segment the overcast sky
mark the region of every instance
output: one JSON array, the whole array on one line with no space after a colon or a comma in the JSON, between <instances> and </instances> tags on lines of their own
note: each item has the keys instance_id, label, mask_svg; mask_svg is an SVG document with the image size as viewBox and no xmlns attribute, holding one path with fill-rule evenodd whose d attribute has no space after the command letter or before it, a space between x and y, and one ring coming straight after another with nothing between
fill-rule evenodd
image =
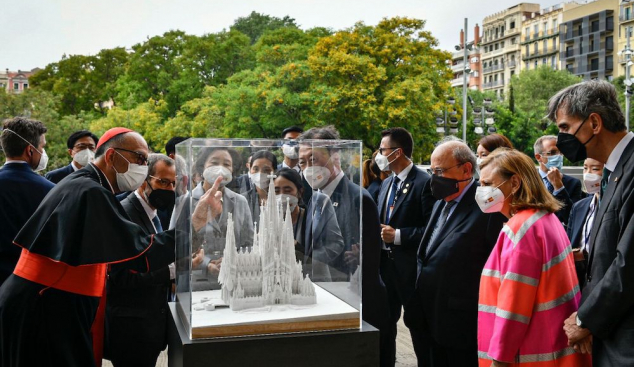
<instances>
[{"instance_id":1,"label":"overcast sky","mask_svg":"<svg viewBox=\"0 0 634 367\"><path fill-rule=\"evenodd\" d=\"M439 40L441 49L451 50L459 40L459 31L463 26L465 17L469 18L469 40L473 39L473 26L486 16L518 4L519 0L302 0L269 0L263 1L241 0L57 0L0 0L2 19L0 23L0 70L30 70L59 60L63 54L93 55L103 49L121 46L129 47L146 39L173 29L179 29L189 34L199 35L216 32L229 27L237 17L248 15L252 10L279 17L290 15L304 29L316 26L325 26L336 30L350 27L359 20L374 26L383 17L404 16L426 20L426 28ZM539 4L543 8L562 2L554 0L544 0Z\"/></svg>"}]
</instances>

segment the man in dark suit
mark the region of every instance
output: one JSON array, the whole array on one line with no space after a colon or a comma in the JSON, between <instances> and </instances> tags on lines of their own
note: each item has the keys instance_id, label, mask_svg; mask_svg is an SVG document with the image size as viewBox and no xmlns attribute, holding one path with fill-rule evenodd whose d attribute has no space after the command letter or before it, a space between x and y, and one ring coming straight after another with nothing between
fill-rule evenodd
<instances>
[{"instance_id":1,"label":"man in dark suit","mask_svg":"<svg viewBox=\"0 0 634 367\"><path fill-rule=\"evenodd\" d=\"M479 282L482 270L502 228L505 218L501 213L484 214L474 199L478 183L474 178L476 157L466 144L458 140L447 140L436 147L431 156L431 188L434 196L440 200L436 203L417 252L417 275L415 293L405 307L404 322L410 329L419 366L477 366L477 329Z\"/></svg>"},{"instance_id":2,"label":"man in dark suit","mask_svg":"<svg viewBox=\"0 0 634 367\"><path fill-rule=\"evenodd\" d=\"M424 230L428 223L433 206L436 201L431 194L429 175L413 165L411 158L413 150L413 140L410 133L405 129L397 127L385 130L381 133L382 138L376 160L380 170L391 170L394 174L389 178L384 180L379 194L378 207L381 220L381 237L382 241L381 274L387 288L390 313L390 321L392 341L389 351L392 355L394 363L396 345L397 323L400 318L402 307L406 305L413 292L416 278L416 252L421 240Z\"/></svg>"},{"instance_id":3,"label":"man in dark suit","mask_svg":"<svg viewBox=\"0 0 634 367\"><path fill-rule=\"evenodd\" d=\"M557 137L552 135L546 135L537 139L534 145L534 149L535 157L539 164L538 172L547 188L553 195L558 200L564 204L561 210L555 213L559 220L566 226L568 222L570 211L574 203L582 199L585 195L583 194L580 180L568 175L563 174L561 170L563 166L563 157L557 146Z\"/></svg>"},{"instance_id":4,"label":"man in dark suit","mask_svg":"<svg viewBox=\"0 0 634 367\"><path fill-rule=\"evenodd\" d=\"M588 253L588 243L595 215L599 206L600 192L600 185L604 164L588 157L584 162L583 178L585 189L589 196L575 203L572 207L567 228L567 234L570 241L575 261L575 268L579 284L582 289L585 284Z\"/></svg>"},{"instance_id":5,"label":"man in dark suit","mask_svg":"<svg viewBox=\"0 0 634 367\"><path fill-rule=\"evenodd\" d=\"M582 299L578 312L574 313L566 320L564 328L571 344L583 351L592 350L593 366L630 366L634 364L634 260L634 134L627 132L624 116L621 111L614 86L607 81L590 81L573 85L557 93L549 102L549 117L559 127L558 148L573 163L589 157L605 164L600 192L601 200L592 228L588 244L589 252L587 281L582 293Z\"/></svg>"},{"instance_id":6,"label":"man in dark suit","mask_svg":"<svg viewBox=\"0 0 634 367\"><path fill-rule=\"evenodd\" d=\"M159 354L167 346L167 304L169 291L171 284L170 279L174 278L173 270L168 267L157 269L148 269L146 262L133 260L133 265L113 265L108 277L107 290L105 357L111 360L114 366L155 366ZM121 204L131 220L143 228L146 234L154 234L163 231L156 209L171 210L174 204L174 194L176 175L174 160L162 154L150 154L148 158L148 176L142 186L124 199Z\"/></svg>"},{"instance_id":7,"label":"man in dark suit","mask_svg":"<svg viewBox=\"0 0 634 367\"><path fill-rule=\"evenodd\" d=\"M389 347L393 342L391 327L387 322L389 318L388 311L387 292L379 271L379 259L380 245L378 235L379 224L376 204L367 191L349 180L342 172L341 159L344 152L338 151L335 144L322 148L317 145L300 143L302 139L311 139L334 140L339 139L339 133L333 126L311 129L299 137L299 164L303 174L303 185L309 185L302 199L308 203L306 223L320 221L324 223L312 224L310 228L314 236L327 232L331 238L330 242L337 242L338 237L343 237L345 250L335 263L335 273L340 271L341 278L332 280L344 280L344 272L354 273L358 270L360 252L364 258L361 264L363 320L380 330L380 367L394 366L394 356ZM336 230L333 221L324 221L329 216L330 204L334 210L341 235L331 233ZM330 203L323 199L325 195L330 196ZM314 194L313 189L322 192ZM362 220L362 234L359 224ZM316 218L319 214L322 218Z\"/></svg>"},{"instance_id":8,"label":"man in dark suit","mask_svg":"<svg viewBox=\"0 0 634 367\"><path fill-rule=\"evenodd\" d=\"M362 188L348 179L341 168L340 157L341 153L335 144L322 147L299 143L299 164L307 182L312 188L329 197L336 214L337 221L343 237L344 245L343 251L339 253L331 265L331 276L334 281L347 281L354 270L344 261L344 251L350 251L360 243L360 214L361 202ZM312 128L300 136L301 140L313 139L332 140L339 139L339 133L331 126L320 128ZM305 194L303 198L309 202L311 197ZM313 190L307 190L311 195Z\"/></svg>"},{"instance_id":9,"label":"man in dark suit","mask_svg":"<svg viewBox=\"0 0 634 367\"><path fill-rule=\"evenodd\" d=\"M41 122L22 118L15 118L4 121L2 131L0 135L0 143L6 156L6 162L0 170L0 221L0 285L12 274L20 256L21 249L13 241L18 232L34 212L42 200L54 185L33 171L35 169L40 167L40 162L45 161L42 154L46 145L45 134L47 129Z\"/></svg>"},{"instance_id":10,"label":"man in dark suit","mask_svg":"<svg viewBox=\"0 0 634 367\"><path fill-rule=\"evenodd\" d=\"M64 178L77 170L82 168L94 160L96 147L98 141L98 137L88 130L82 130L73 133L68 139L67 142L68 153L73 159L69 165L60 168L49 172L45 176L45 178L56 184Z\"/></svg>"}]
</instances>

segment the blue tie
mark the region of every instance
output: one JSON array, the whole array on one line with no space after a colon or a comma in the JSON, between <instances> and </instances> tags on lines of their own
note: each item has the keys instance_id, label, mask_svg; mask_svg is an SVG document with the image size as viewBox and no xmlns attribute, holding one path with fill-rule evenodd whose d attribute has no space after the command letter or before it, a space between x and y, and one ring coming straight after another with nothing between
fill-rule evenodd
<instances>
[{"instance_id":1,"label":"blue tie","mask_svg":"<svg viewBox=\"0 0 634 367\"><path fill-rule=\"evenodd\" d=\"M386 213L385 217L386 217L385 223L387 224L389 221L394 204L396 193L398 189L398 184L401 180L396 176L394 176L393 180L390 194L388 200L388 204L386 209Z\"/></svg>"},{"instance_id":2,"label":"blue tie","mask_svg":"<svg viewBox=\"0 0 634 367\"><path fill-rule=\"evenodd\" d=\"M544 177L543 179L547 188L550 193L553 193L554 191L554 187L551 182L546 178L548 177Z\"/></svg>"},{"instance_id":3,"label":"blue tie","mask_svg":"<svg viewBox=\"0 0 634 367\"><path fill-rule=\"evenodd\" d=\"M152 221L155 227L157 233L163 232L163 230L160 221L157 214L152 219Z\"/></svg>"}]
</instances>

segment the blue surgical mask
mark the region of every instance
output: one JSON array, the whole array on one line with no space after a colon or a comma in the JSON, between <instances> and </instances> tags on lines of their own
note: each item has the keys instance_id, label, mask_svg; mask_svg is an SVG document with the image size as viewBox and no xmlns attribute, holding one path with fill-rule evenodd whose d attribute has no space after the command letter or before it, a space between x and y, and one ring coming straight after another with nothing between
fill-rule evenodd
<instances>
[{"instance_id":1,"label":"blue surgical mask","mask_svg":"<svg viewBox=\"0 0 634 367\"><path fill-rule=\"evenodd\" d=\"M554 155L549 157L548 158L548 163L547 161L546 166L549 170L552 167L554 167L561 171L563 166L563 158L565 158L561 155Z\"/></svg>"}]
</instances>

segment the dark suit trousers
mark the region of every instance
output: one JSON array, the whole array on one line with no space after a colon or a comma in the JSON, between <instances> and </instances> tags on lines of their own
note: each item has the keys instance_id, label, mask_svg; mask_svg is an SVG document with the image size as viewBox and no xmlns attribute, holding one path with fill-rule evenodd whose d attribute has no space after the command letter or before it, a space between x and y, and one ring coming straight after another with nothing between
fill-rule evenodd
<instances>
[{"instance_id":1,"label":"dark suit trousers","mask_svg":"<svg viewBox=\"0 0 634 367\"><path fill-rule=\"evenodd\" d=\"M432 336L427 332L422 330L410 329L414 348L417 358L419 367L478 367L477 351L475 347L473 350L468 350L442 346L436 342Z\"/></svg>"},{"instance_id":2,"label":"dark suit trousers","mask_svg":"<svg viewBox=\"0 0 634 367\"><path fill-rule=\"evenodd\" d=\"M402 308L412 294L412 292L405 292L402 284L399 284L399 279L396 267L396 263L388 257L387 251L381 250L381 276L385 284L388 298L389 318L389 331L390 335L385 336L391 338L389 343L382 343L382 348L387 349L381 351L381 359L392 361L391 365L395 365L396 352L397 323L401 316L401 312Z\"/></svg>"}]
</instances>

